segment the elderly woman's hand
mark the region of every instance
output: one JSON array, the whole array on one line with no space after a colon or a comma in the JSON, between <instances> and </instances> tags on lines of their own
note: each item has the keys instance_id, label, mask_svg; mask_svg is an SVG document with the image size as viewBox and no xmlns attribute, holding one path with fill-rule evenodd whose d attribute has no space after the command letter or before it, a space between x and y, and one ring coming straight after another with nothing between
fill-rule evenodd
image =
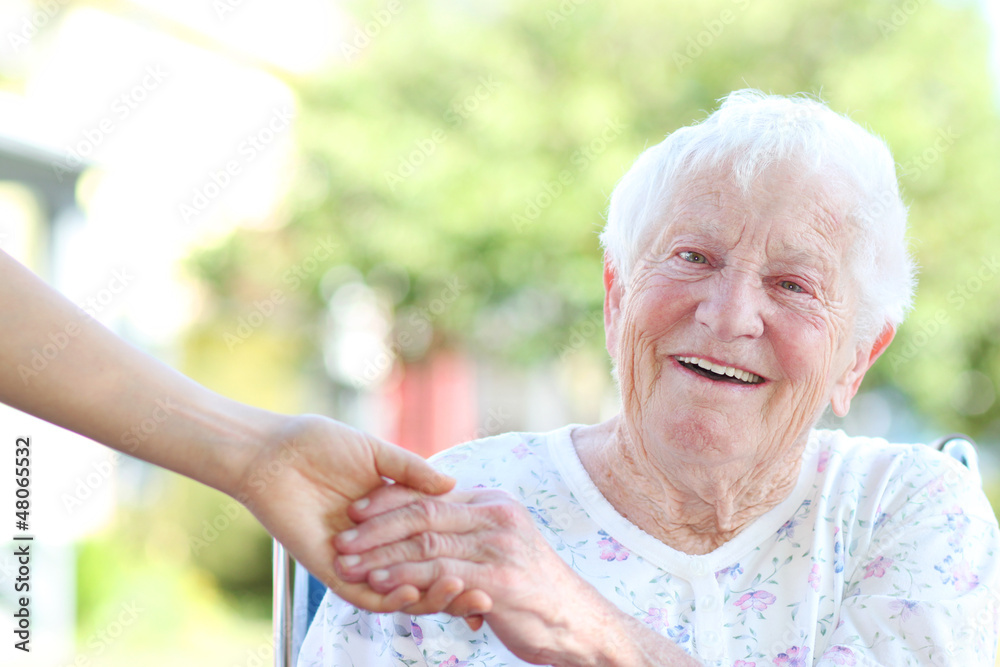
<instances>
[{"instance_id":1,"label":"elderly woman's hand","mask_svg":"<svg viewBox=\"0 0 1000 667\"><path fill-rule=\"evenodd\" d=\"M385 483L384 476L403 484L412 485L430 493L443 493L452 487L454 480L437 472L415 454L333 420L317 415L286 416L280 416L255 449L257 455L248 466L238 486L226 489L249 509L271 533L283 543L297 559L341 597L358 606L378 612L394 612L418 599L418 591L406 588L388 596L377 593L363 583L345 583L338 578L333 566L337 553L332 547L332 537L353 525L346 515L350 504ZM436 596L455 587L455 582L443 581L430 591Z\"/></svg>"},{"instance_id":2,"label":"elderly woman's hand","mask_svg":"<svg viewBox=\"0 0 1000 667\"><path fill-rule=\"evenodd\" d=\"M410 613L429 613L443 610L455 615L481 613L497 637L517 656L532 663L557 665L602 664L691 664L689 656L670 641L646 629L613 606L590 585L572 571L540 535L530 514L504 491L475 490L430 497L397 485L379 489L350 509L351 518L360 525L336 538L338 572L345 581L367 582L381 594L411 586L428 593L420 603L404 610ZM453 581L455 594L464 587L467 592L458 597L431 594L441 581Z\"/></svg>"}]
</instances>

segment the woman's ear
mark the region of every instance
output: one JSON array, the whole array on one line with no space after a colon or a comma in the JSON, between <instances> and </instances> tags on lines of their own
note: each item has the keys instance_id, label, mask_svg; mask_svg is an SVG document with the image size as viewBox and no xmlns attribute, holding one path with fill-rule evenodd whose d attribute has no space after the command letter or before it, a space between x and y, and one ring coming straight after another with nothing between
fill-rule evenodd
<instances>
[{"instance_id":1,"label":"woman's ear","mask_svg":"<svg viewBox=\"0 0 1000 667\"><path fill-rule=\"evenodd\" d=\"M618 330L620 318L623 292L619 275L610 258L606 254L604 262L604 272L603 276L605 293L604 306L604 322L606 337L606 347L613 360L617 358Z\"/></svg>"},{"instance_id":2,"label":"woman's ear","mask_svg":"<svg viewBox=\"0 0 1000 667\"><path fill-rule=\"evenodd\" d=\"M896 331L893 326L887 324L875 340L870 346L858 349L853 365L845 371L843 375L836 383L831 398L831 404L834 414L843 418L849 411L851 399L855 396L866 373L885 350L893 339Z\"/></svg>"}]
</instances>

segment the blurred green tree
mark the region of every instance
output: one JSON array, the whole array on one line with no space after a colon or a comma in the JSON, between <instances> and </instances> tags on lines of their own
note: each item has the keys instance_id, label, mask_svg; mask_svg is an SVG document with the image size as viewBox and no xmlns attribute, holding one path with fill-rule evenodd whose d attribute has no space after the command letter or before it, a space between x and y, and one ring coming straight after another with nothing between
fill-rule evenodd
<instances>
[{"instance_id":1,"label":"blurred green tree","mask_svg":"<svg viewBox=\"0 0 1000 667\"><path fill-rule=\"evenodd\" d=\"M409 2L393 13L380 3L351 3L359 27L342 46L346 61L320 76L299 82L301 159L285 225L273 231L244 230L192 259L196 272L210 288L211 321L193 335L192 353L202 360L226 345L219 336L257 300L279 288L290 304L263 325L289 357L317 370L326 300L351 276L361 276L395 312L398 340L411 322L429 322L433 336L407 336L400 352L416 360L433 347L463 346L500 359L530 363L560 355L574 325L599 316L602 300L599 231L611 189L638 154L670 131L704 117L728 91L749 86L777 93L812 92L884 137L895 153L911 213L914 252L923 269L915 311L867 383L899 386L929 418L977 436L1000 439L1000 407L984 398L984 378L1000 378L1000 280L996 280L1000 232L988 212L1000 209L1000 133L988 66L988 28L974 3L748 0L648 3L637 0L603 3L511 0L485 3ZM276 346L239 341L228 347L248 362ZM314 257L326 238L334 247L307 272L302 258ZM603 336L586 339L585 351L603 357Z\"/></svg>"}]
</instances>

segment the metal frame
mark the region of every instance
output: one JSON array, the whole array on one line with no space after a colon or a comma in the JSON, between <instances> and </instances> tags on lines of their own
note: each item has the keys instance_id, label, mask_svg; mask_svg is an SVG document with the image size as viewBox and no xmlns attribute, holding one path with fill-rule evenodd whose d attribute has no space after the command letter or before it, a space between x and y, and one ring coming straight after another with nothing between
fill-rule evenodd
<instances>
[{"instance_id":1,"label":"metal frame","mask_svg":"<svg viewBox=\"0 0 1000 667\"><path fill-rule=\"evenodd\" d=\"M937 440L931 444L932 447L953 458L964 464L967 468L979 476L978 456L973 439L966 435L961 433L952 433Z\"/></svg>"},{"instance_id":2,"label":"metal frame","mask_svg":"<svg viewBox=\"0 0 1000 667\"><path fill-rule=\"evenodd\" d=\"M273 540L273 605L274 649L275 667L290 667L294 664L292 647L293 639L293 603L292 566L293 560L280 542Z\"/></svg>"},{"instance_id":3,"label":"metal frame","mask_svg":"<svg viewBox=\"0 0 1000 667\"><path fill-rule=\"evenodd\" d=\"M299 651L309 626L318 610L327 589L325 585L294 559L280 543L273 541L273 582L274 658L276 667L292 667L297 663Z\"/></svg>"}]
</instances>

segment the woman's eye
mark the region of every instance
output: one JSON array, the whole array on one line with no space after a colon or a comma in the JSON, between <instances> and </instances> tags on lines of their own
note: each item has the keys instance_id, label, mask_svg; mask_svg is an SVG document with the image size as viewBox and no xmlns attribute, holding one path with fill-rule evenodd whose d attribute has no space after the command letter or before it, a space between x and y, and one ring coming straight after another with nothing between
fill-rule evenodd
<instances>
[{"instance_id":1,"label":"woman's eye","mask_svg":"<svg viewBox=\"0 0 1000 667\"><path fill-rule=\"evenodd\" d=\"M779 283L779 286L783 289L793 292L798 293L804 292L804 289L798 284L788 280L784 280Z\"/></svg>"},{"instance_id":2,"label":"woman's eye","mask_svg":"<svg viewBox=\"0 0 1000 667\"><path fill-rule=\"evenodd\" d=\"M707 263L707 260L705 256L699 253L691 251L683 251L679 253L680 257L686 261L694 263Z\"/></svg>"}]
</instances>

